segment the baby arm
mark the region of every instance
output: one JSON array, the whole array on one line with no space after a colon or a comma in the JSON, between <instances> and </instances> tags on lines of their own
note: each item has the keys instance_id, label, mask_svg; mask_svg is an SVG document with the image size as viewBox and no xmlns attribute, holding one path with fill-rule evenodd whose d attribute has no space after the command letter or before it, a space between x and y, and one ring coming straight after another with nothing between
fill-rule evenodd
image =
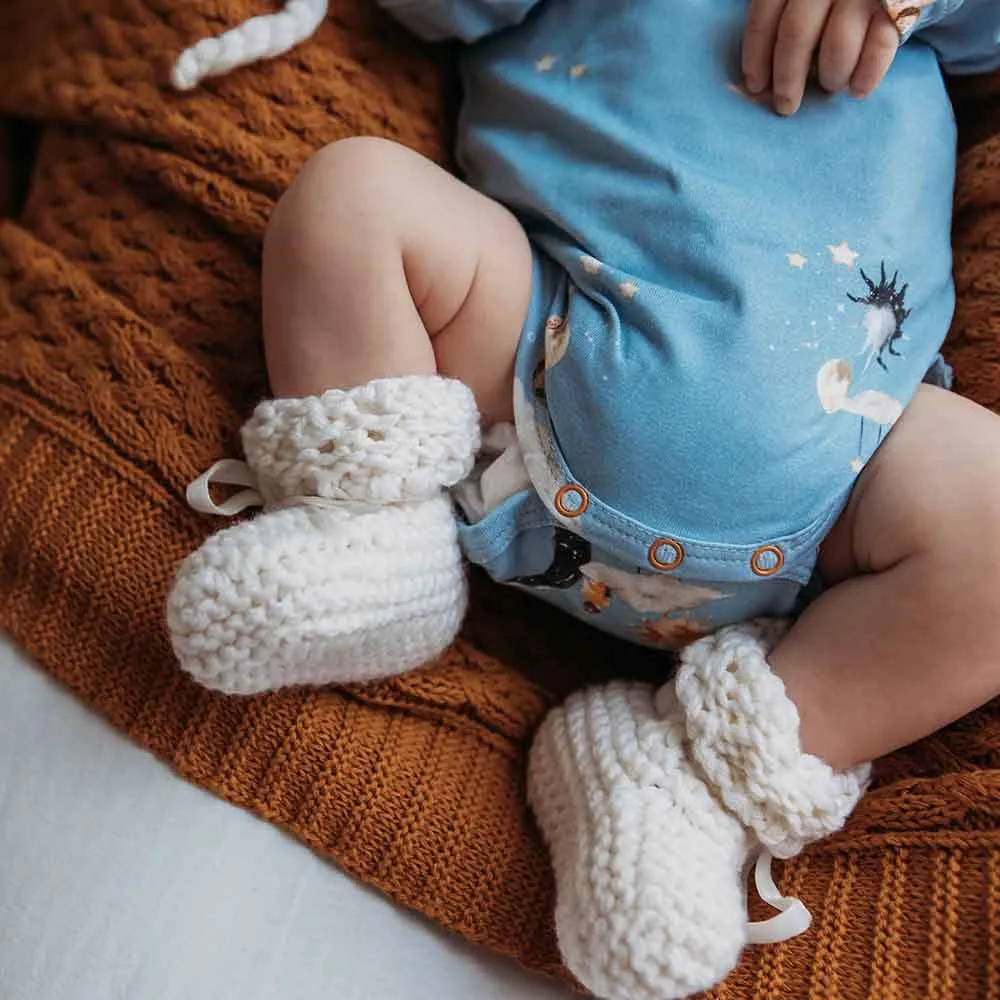
<instances>
[{"instance_id":1,"label":"baby arm","mask_svg":"<svg viewBox=\"0 0 1000 1000\"><path fill-rule=\"evenodd\" d=\"M540 0L377 0L378 4L417 36L427 41L437 42L455 40L471 43L503 29L519 24Z\"/></svg>"}]
</instances>

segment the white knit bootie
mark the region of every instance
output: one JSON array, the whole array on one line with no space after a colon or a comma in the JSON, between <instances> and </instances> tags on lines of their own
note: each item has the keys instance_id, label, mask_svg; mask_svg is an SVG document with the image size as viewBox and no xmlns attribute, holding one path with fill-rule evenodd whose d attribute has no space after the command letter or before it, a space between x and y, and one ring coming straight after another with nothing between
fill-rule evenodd
<instances>
[{"instance_id":1,"label":"white knit bootie","mask_svg":"<svg viewBox=\"0 0 1000 1000\"><path fill-rule=\"evenodd\" d=\"M684 649L675 683L657 693L657 705L665 711L678 700L684 708L690 757L718 796L763 847L779 858L795 857L806 845L840 830L866 789L872 768L866 764L846 771L836 772L820 759L801 751L798 710L787 696L781 679L772 672L765 658L785 629L779 623L762 621L726 628Z\"/></svg>"},{"instance_id":2,"label":"white knit bootie","mask_svg":"<svg viewBox=\"0 0 1000 1000\"><path fill-rule=\"evenodd\" d=\"M230 693L250 694L290 685L364 682L415 668L442 651L457 633L466 609L466 582L451 503L445 490L468 476L480 443L479 417L471 391L461 383L434 375L377 380L349 391L331 390L318 397L269 400L260 404L242 431L247 477L231 479L256 488L234 498L235 506L214 507L206 493L213 469L189 488L189 498L203 497L199 508L230 514L255 501L264 507L262 514L213 535L180 565L168 602L167 616L173 647L182 667L203 685Z\"/></svg>"},{"instance_id":3,"label":"white knit bootie","mask_svg":"<svg viewBox=\"0 0 1000 1000\"><path fill-rule=\"evenodd\" d=\"M550 852L556 879L556 932L563 961L584 987L605 1000L669 1000L689 996L715 985L735 964L746 941L746 914L742 867L750 846L744 827L713 796L687 760L684 715L677 703L661 714L654 703L653 686L616 682L577 693L548 715L537 734L529 757L528 798Z\"/></svg>"},{"instance_id":4,"label":"white knit bootie","mask_svg":"<svg viewBox=\"0 0 1000 1000\"><path fill-rule=\"evenodd\" d=\"M786 912L774 921L748 925L743 880L751 851L763 848L785 858L840 828L865 789L868 767L838 773L800 750L797 712L764 659L778 632L770 624L729 628L685 649L677 679L654 693L648 686L614 684L575 695L547 717L535 741L529 764L529 799L553 859L557 890L556 929L564 961L585 987L606 1000L675 1000L715 986L732 970L745 943L784 939L808 927L808 914L799 902L778 896L764 866L758 865L758 885L765 899Z\"/></svg>"}]
</instances>

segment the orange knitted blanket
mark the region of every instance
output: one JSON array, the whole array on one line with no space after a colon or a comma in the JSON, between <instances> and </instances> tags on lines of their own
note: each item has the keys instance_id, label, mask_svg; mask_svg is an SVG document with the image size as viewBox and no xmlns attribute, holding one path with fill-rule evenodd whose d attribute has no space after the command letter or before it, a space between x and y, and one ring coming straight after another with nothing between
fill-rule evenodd
<instances>
[{"instance_id":1,"label":"orange knitted blanket","mask_svg":"<svg viewBox=\"0 0 1000 1000\"><path fill-rule=\"evenodd\" d=\"M476 580L472 616L460 640L432 668L363 690L296 691L248 700L226 699L195 687L175 668L166 642L161 609L173 566L216 525L186 509L185 484L220 456L238 454L236 430L265 387L258 318L258 260L262 230L272 203L313 148L353 133L388 135L442 159L447 121L440 68L362 0L341 0L315 40L276 63L235 74L182 97L165 85L170 62L185 44L261 11L255 0L5 0L0 5L0 116L36 122L39 142L23 204L10 144L1 139L0 202L10 217L0 224L0 622L41 664L127 735L193 781L279 825L363 880L476 942L542 971L562 975L551 927L552 889L546 856L524 806L523 769L529 736L549 705L573 686L614 673L657 676L663 663L567 621L530 600ZM814 931L781 946L751 950L718 998L1000 998L1000 712L994 705L880 765L878 784L844 833L784 867L780 880L818 914ZM986 79L964 86L960 104L965 140L958 194L957 259L960 307L951 348L961 390L990 405L1000 405L1000 79ZM23 167L25 128L14 132Z\"/></svg>"}]
</instances>

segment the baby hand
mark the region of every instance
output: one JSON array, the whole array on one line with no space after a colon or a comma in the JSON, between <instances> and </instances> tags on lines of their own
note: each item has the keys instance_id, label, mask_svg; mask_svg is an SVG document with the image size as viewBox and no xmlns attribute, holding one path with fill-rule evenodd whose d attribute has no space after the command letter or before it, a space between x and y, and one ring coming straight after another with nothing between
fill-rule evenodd
<instances>
[{"instance_id":1,"label":"baby hand","mask_svg":"<svg viewBox=\"0 0 1000 1000\"><path fill-rule=\"evenodd\" d=\"M894 59L900 41L898 32L879 0L751 0L742 53L742 67L747 88L754 95L772 87L774 108L781 115L794 115L801 103L807 79L815 58L820 85L828 91L836 92L849 88L852 96L865 97L879 84Z\"/></svg>"}]
</instances>

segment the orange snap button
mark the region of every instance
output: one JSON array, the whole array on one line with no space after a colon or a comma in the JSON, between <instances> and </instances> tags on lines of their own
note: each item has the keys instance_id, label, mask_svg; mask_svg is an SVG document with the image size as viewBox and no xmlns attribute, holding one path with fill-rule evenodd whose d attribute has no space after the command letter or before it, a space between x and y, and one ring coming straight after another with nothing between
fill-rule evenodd
<instances>
[{"instance_id":1,"label":"orange snap button","mask_svg":"<svg viewBox=\"0 0 1000 1000\"><path fill-rule=\"evenodd\" d=\"M655 568L659 570L672 570L681 565L685 557L685 551L682 543L672 538L662 537L655 540L650 546L648 552L648 561Z\"/></svg>"},{"instance_id":2,"label":"orange snap button","mask_svg":"<svg viewBox=\"0 0 1000 1000\"><path fill-rule=\"evenodd\" d=\"M563 486L556 493L554 499L554 505L558 513L567 518L575 518L581 516L587 509L589 505L589 496L586 490L577 484L570 483Z\"/></svg>"},{"instance_id":3,"label":"orange snap button","mask_svg":"<svg viewBox=\"0 0 1000 1000\"><path fill-rule=\"evenodd\" d=\"M751 557L750 566L753 573L760 577L769 577L775 575L782 569L785 559L783 552L777 545L765 545L758 548Z\"/></svg>"}]
</instances>

